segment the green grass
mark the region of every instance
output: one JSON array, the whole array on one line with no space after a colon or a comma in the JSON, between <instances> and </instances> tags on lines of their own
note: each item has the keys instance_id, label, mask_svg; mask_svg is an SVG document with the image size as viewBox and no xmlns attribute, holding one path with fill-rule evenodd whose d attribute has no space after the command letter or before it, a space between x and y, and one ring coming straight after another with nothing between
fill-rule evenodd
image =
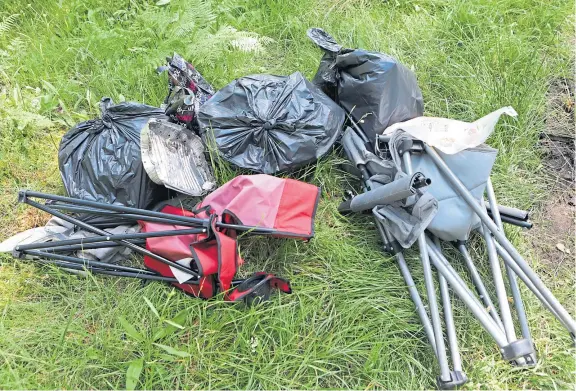
<instances>
[{"instance_id":1,"label":"green grass","mask_svg":"<svg viewBox=\"0 0 576 391\"><path fill-rule=\"evenodd\" d=\"M74 123L97 115L97 101L104 96L159 105L166 94L166 78L153 70L175 51L187 57L217 88L250 73L287 74L298 71L312 78L322 53L304 35L308 27L323 27L345 45L390 53L415 70L424 95L426 114L472 121L504 105L512 105L519 113L518 119L503 119L489 141L500 152L493 178L497 193L504 204L528 209L546 197L546 183L541 180L540 159L535 147L543 123L547 85L552 78L570 76L573 9L569 3L531 0L431 1L306 0L174 1L163 8L147 1L33 0L0 3L0 88L0 239L47 221L45 216L14 204L19 187L63 193L56 161L59 138ZM394 260L382 254L370 218L339 216L336 209L342 193L352 183L338 168L339 157L334 155L295 175L324 187L318 213L316 238L307 244L285 240L258 238L242 240L241 251L248 262L242 273L263 269L275 272L292 280L294 295L274 295L271 302L254 308L190 298L168 286L107 278L81 278L1 256L0 277L0 389L106 388L281 389L291 388L420 389L433 387L437 368ZM564 329L524 290L540 362L535 369L517 370L501 360L495 344L457 300L453 305L469 389L574 388L574 351ZM564 304L575 303L573 270L554 277L533 257L533 264ZM262 52L248 53L232 48L230 41L244 33L266 37ZM419 287L423 288L416 251L406 253ZM518 230L508 229L509 236L528 254L529 247ZM487 274L481 250L473 244L472 253ZM221 183L235 174L228 168L218 171ZM169 324L170 320L183 326L182 330Z\"/></svg>"}]
</instances>

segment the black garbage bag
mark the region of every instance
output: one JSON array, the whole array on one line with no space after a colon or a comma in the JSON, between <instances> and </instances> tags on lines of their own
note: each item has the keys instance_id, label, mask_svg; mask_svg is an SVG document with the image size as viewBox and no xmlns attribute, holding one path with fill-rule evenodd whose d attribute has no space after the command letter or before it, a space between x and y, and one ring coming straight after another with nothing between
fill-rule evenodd
<instances>
[{"instance_id":1,"label":"black garbage bag","mask_svg":"<svg viewBox=\"0 0 576 391\"><path fill-rule=\"evenodd\" d=\"M58 156L60 172L67 192L71 197L138 208L146 208L158 201L167 193L166 189L155 184L148 177L142 163L140 144L140 131L151 118L166 118L162 109L134 102L125 102L115 105L110 98L103 98L100 103L101 118L79 123L64 135L60 143Z\"/></svg>"},{"instance_id":2,"label":"black garbage bag","mask_svg":"<svg viewBox=\"0 0 576 391\"><path fill-rule=\"evenodd\" d=\"M423 98L415 76L411 71L395 59L385 54L358 49L351 49L343 48L327 33L323 30L318 28L310 28L307 33L308 37L325 52L313 81L320 88L328 95L342 106L361 126L364 132L372 142L376 134L380 134L390 125L423 115Z\"/></svg>"},{"instance_id":3,"label":"black garbage bag","mask_svg":"<svg viewBox=\"0 0 576 391\"><path fill-rule=\"evenodd\" d=\"M198 117L201 135L206 143L215 142L221 156L226 160L240 167L262 173L271 174L295 169L318 159L327 154L341 134L345 113L338 105L298 72L288 76L254 75L243 77L234 81L219 91L200 108Z\"/></svg>"}]
</instances>

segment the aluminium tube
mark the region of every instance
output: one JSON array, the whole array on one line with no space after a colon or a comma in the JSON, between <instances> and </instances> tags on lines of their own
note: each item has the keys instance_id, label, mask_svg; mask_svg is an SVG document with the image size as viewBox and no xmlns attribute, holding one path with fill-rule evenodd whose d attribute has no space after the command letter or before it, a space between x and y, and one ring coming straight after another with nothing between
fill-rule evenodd
<instances>
[{"instance_id":1,"label":"aluminium tube","mask_svg":"<svg viewBox=\"0 0 576 391\"><path fill-rule=\"evenodd\" d=\"M95 267L95 268L138 273L149 275L157 275L153 271L146 270L125 266L112 264L104 262L97 261L59 254L51 253L35 250L28 250L23 252L26 254L39 257L44 257L57 260L64 261L75 264L88 267Z\"/></svg>"},{"instance_id":2,"label":"aluminium tube","mask_svg":"<svg viewBox=\"0 0 576 391\"><path fill-rule=\"evenodd\" d=\"M67 204L47 204L50 208L57 210L62 210L77 213L82 213L112 217L116 217L119 219L125 219L137 221L139 220L144 221L154 222L162 224L186 226L195 227L199 227L198 223L183 222L171 219L167 217L163 218L147 216L138 214L119 213L100 209L80 207Z\"/></svg>"},{"instance_id":3,"label":"aluminium tube","mask_svg":"<svg viewBox=\"0 0 576 391\"><path fill-rule=\"evenodd\" d=\"M515 333L514 326L508 300L508 298L501 269L500 264L496 250L493 237L485 226L481 226L480 229L486 243L488 258L491 270L497 298L499 304L500 314L503 323L506 336L509 342L513 342L517 340Z\"/></svg>"},{"instance_id":4,"label":"aluminium tube","mask_svg":"<svg viewBox=\"0 0 576 391\"><path fill-rule=\"evenodd\" d=\"M492 204L493 203L485 202L485 204L488 209L489 213L494 214L494 212L511 217L512 218L524 221L528 220L529 216L529 212L522 210L510 207L499 205L497 203L495 208Z\"/></svg>"},{"instance_id":5,"label":"aluminium tube","mask_svg":"<svg viewBox=\"0 0 576 391\"><path fill-rule=\"evenodd\" d=\"M427 314L423 303L412 276L402 252L397 252L395 256L398 266L408 288L412 300L415 306L422 325L427 336L429 342L437 358L437 349L432 326L429 318ZM379 221L376 217L374 220L382 240L385 245L387 244L392 245L392 239L387 230ZM358 164L357 166L361 173L362 177L362 181L366 190L370 191L372 184L369 178L369 173L364 164Z\"/></svg>"},{"instance_id":6,"label":"aluminium tube","mask_svg":"<svg viewBox=\"0 0 576 391\"><path fill-rule=\"evenodd\" d=\"M486 314L487 310L484 308L482 304L469 288L467 284L453 267L443 254L436 249L436 247L430 238L427 238L427 241L430 252L435 254L436 256L445 266L446 271L451 274L455 281L463 288L464 288L462 292L467 295L469 299L473 301L480 309L481 307ZM504 335L504 331L494 319L493 322L501 331ZM491 316L488 317L492 320Z\"/></svg>"},{"instance_id":7,"label":"aluminium tube","mask_svg":"<svg viewBox=\"0 0 576 391\"><path fill-rule=\"evenodd\" d=\"M436 342L435 341L434 332L432 326L417 288L402 252L395 253L396 260L402 276L407 286L411 298L416 308L416 310L429 342L432 347L435 354L437 356ZM391 243L391 240L385 229L376 218L375 222L381 237L384 242Z\"/></svg>"},{"instance_id":8,"label":"aluminium tube","mask_svg":"<svg viewBox=\"0 0 576 391\"><path fill-rule=\"evenodd\" d=\"M25 203L38 209L53 215L71 223L79 227L96 234L105 236L107 239L112 237L108 232L102 230L91 226L91 225L52 209L46 206L26 198ZM134 251L146 256L148 256L167 265L192 275L197 279L201 278L197 273L190 269L177 263L156 254L146 249L125 240L112 240L118 242Z\"/></svg>"},{"instance_id":9,"label":"aluminium tube","mask_svg":"<svg viewBox=\"0 0 576 391\"><path fill-rule=\"evenodd\" d=\"M122 245L115 242L107 241L95 243L84 244L86 243L73 245L50 247L43 247L41 251L58 252L65 252L78 251L108 248L120 247ZM131 240L132 243L139 245L145 245L145 240Z\"/></svg>"},{"instance_id":10,"label":"aluminium tube","mask_svg":"<svg viewBox=\"0 0 576 391\"><path fill-rule=\"evenodd\" d=\"M469 292L466 287L461 285L460 281L458 281L449 269L449 264L443 260L432 250L430 253L430 259L439 273L443 275L454 292L464 303L479 321L483 327L494 339L499 347L502 348L509 344L504 333L486 312L479 302L469 295Z\"/></svg>"},{"instance_id":11,"label":"aluminium tube","mask_svg":"<svg viewBox=\"0 0 576 391\"><path fill-rule=\"evenodd\" d=\"M447 338L454 371L462 372L462 364L456 333L450 297L448 287L446 280L442 274L438 273L439 286L445 321ZM434 236L434 243L439 252L441 252L441 244L438 238Z\"/></svg>"},{"instance_id":12,"label":"aluminium tube","mask_svg":"<svg viewBox=\"0 0 576 391\"><path fill-rule=\"evenodd\" d=\"M576 335L576 322L547 287L506 237L503 232L500 232L497 226L480 206L475 199L457 177L456 177L436 151L425 143L423 143L425 150L443 174L471 208L472 208L489 230L491 231L498 242L510 255L515 262L540 292L545 299L554 310L557 316L568 329L572 335Z\"/></svg>"},{"instance_id":13,"label":"aluminium tube","mask_svg":"<svg viewBox=\"0 0 576 391\"><path fill-rule=\"evenodd\" d=\"M464 243L458 243L457 247L463 257L473 283L477 291L478 295L482 301L492 317L501 329L504 331L504 326L497 311L495 306L490 297L488 292L474 263Z\"/></svg>"},{"instance_id":14,"label":"aluminium tube","mask_svg":"<svg viewBox=\"0 0 576 391\"><path fill-rule=\"evenodd\" d=\"M424 279L428 300L430 315L436 343L437 356L441 372L440 379L445 382L450 381L451 377L450 370L448 364L445 345L438 307L438 303L435 290L432 271L427 246L425 233L423 231L418 238L418 244L420 253L420 257L423 269ZM402 155L405 168L406 174L413 175L410 152L408 151Z\"/></svg>"},{"instance_id":15,"label":"aluminium tube","mask_svg":"<svg viewBox=\"0 0 576 391\"><path fill-rule=\"evenodd\" d=\"M101 274L121 277L138 278L136 279L179 283L177 279L158 275L127 272L110 270L103 269L87 266L82 266L77 264L54 260L33 259L33 262L49 265L52 265L68 269L83 271L87 270L94 274ZM197 285L197 282L194 283L190 282L184 282L184 284L190 284Z\"/></svg>"},{"instance_id":16,"label":"aluminium tube","mask_svg":"<svg viewBox=\"0 0 576 391\"><path fill-rule=\"evenodd\" d=\"M197 228L193 229L189 229L153 232L120 234L111 234L106 232L107 235L85 237L85 238L66 239L58 241L25 244L16 246L15 250L20 251L38 249L54 248L67 246L106 242L112 242L117 243L118 240L127 241L137 239L142 239L160 237L174 236L192 234L197 234L205 232L205 230L201 228ZM124 246L124 242L119 244ZM132 243L136 245L140 243Z\"/></svg>"},{"instance_id":17,"label":"aluminium tube","mask_svg":"<svg viewBox=\"0 0 576 391\"><path fill-rule=\"evenodd\" d=\"M134 208L118 205L101 203L93 201L73 198L43 193L27 190L21 190L19 193L19 202L28 202L28 197L62 202L77 205L123 213L133 214L154 217L195 224L200 227L207 227L210 222L209 219L204 219L192 217L174 215L142 209ZM279 233L273 229L254 226L250 226L217 222L216 226L220 228L227 228L242 231L249 231L253 234L269 235ZM283 237L300 237L302 236L292 235L282 232Z\"/></svg>"},{"instance_id":18,"label":"aluminium tube","mask_svg":"<svg viewBox=\"0 0 576 391\"><path fill-rule=\"evenodd\" d=\"M529 221L525 221L516 219L508 216L506 215L500 215L500 218L502 222L519 227L523 228L530 229L533 227L533 223ZM488 214L494 221L494 216L493 214L489 212Z\"/></svg>"},{"instance_id":19,"label":"aluminium tube","mask_svg":"<svg viewBox=\"0 0 576 391\"><path fill-rule=\"evenodd\" d=\"M542 295L540 292L520 268L514 261L513 259L499 243L495 243L497 251L500 256L508 266L510 266L516 274L526 285L531 292L537 297L544 307L550 311L562 324L565 328L569 327L563 322L559 316Z\"/></svg>"},{"instance_id":20,"label":"aluminium tube","mask_svg":"<svg viewBox=\"0 0 576 391\"><path fill-rule=\"evenodd\" d=\"M512 269L504 261L505 268L509 282L511 292L520 327L522 337L532 341L532 339L523 302L517 280L516 275ZM487 183L486 193L490 207L494 210L493 216L496 224L503 234L504 230L500 213L500 209L497 203L495 194L491 179L489 176ZM526 219L527 217L527 211L526 213Z\"/></svg>"}]
</instances>

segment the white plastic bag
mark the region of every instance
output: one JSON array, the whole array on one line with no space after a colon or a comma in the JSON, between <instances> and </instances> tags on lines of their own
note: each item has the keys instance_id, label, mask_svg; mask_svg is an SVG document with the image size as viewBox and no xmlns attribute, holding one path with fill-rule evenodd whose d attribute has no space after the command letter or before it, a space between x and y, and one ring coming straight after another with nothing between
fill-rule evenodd
<instances>
[{"instance_id":1,"label":"white plastic bag","mask_svg":"<svg viewBox=\"0 0 576 391\"><path fill-rule=\"evenodd\" d=\"M389 135L400 129L447 154L455 154L463 150L475 147L485 142L492 132L501 115L504 114L514 117L518 116L516 112L511 106L507 106L495 111L471 123L446 118L428 117L418 117L405 122L397 123L388 127L384 132L385 135Z\"/></svg>"}]
</instances>

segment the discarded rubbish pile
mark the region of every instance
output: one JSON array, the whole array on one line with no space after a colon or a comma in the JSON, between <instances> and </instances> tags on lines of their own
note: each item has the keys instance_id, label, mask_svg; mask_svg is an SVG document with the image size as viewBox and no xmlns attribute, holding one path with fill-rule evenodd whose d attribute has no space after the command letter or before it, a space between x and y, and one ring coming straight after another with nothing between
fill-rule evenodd
<instances>
[{"instance_id":1,"label":"discarded rubbish pile","mask_svg":"<svg viewBox=\"0 0 576 391\"><path fill-rule=\"evenodd\" d=\"M221 294L225 300L251 302L267 299L273 289L291 293L289 281L261 271L244 280L234 279L244 260L239 256L238 233L307 240L312 239L320 189L312 184L266 175L294 170L325 156L339 140L350 163L345 169L358 177L364 191L338 206L341 213L372 213L386 252L394 255L439 366L438 388L451 389L467 382L460 356L449 294L450 288L494 339L504 359L518 366L534 366L537 359L517 279L522 281L575 338L576 323L505 236L503 222L530 229L527 212L498 205L489 177L498 151L484 144L502 114L518 115L508 106L470 123L443 118L423 117L423 99L414 74L391 56L359 49L345 49L321 29L310 29L307 35L325 51L313 84L297 72L289 76L251 75L236 80L216 92L194 67L175 53L159 71L169 71L169 92L162 109L127 101L114 106L108 97L101 101L102 118L80 123L65 135L59 149L60 171L68 197L23 190L18 201L53 215L48 225L23 232L0 244L0 252L12 252L15 257L61 267L70 271L167 282L194 296L206 299ZM494 303L465 244L473 234L485 240L498 306ZM207 150L213 151L233 165L263 174L237 176L215 190L219 179L213 174ZM427 298L427 312L402 252L415 244L419 249ZM454 244L461 254L477 296L442 254L442 240ZM165 204L176 193L205 198L188 208ZM521 335L517 336L499 259L502 259ZM144 269L123 263L131 252L143 256ZM441 323L432 266L437 272L445 329ZM350 126L343 132L346 115Z\"/></svg>"}]
</instances>

